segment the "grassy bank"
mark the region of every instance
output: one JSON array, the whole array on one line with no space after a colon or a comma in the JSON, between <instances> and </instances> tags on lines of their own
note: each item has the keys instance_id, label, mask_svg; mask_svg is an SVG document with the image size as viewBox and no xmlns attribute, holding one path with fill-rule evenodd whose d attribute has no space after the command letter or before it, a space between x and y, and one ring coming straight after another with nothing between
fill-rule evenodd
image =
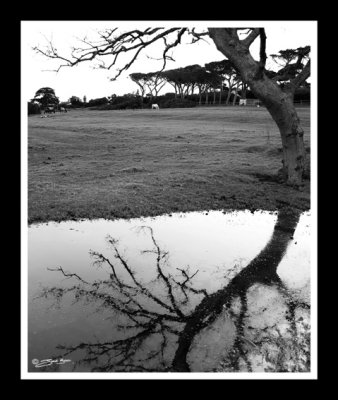
<instances>
[{"instance_id":1,"label":"grassy bank","mask_svg":"<svg viewBox=\"0 0 338 400\"><path fill-rule=\"evenodd\" d=\"M300 190L269 180L269 176L281 167L281 142L278 130L273 120L264 108L238 107L213 107L209 108L112 111L74 110L65 114L58 114L49 118L29 116L28 139L28 207L29 223L53 220L57 221L75 218L125 218L157 215L170 212L216 209L257 209L274 210L288 204L297 209L305 210L310 208L309 181L305 182L304 188ZM310 108L299 108L299 114L305 133L305 146L310 147Z\"/></svg>"}]
</instances>

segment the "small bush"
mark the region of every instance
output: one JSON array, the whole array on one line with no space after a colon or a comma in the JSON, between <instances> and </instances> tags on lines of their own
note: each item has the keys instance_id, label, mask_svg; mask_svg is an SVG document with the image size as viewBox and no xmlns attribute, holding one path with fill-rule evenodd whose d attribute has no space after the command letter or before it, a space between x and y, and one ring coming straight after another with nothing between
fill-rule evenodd
<instances>
[{"instance_id":1,"label":"small bush","mask_svg":"<svg viewBox=\"0 0 338 400\"><path fill-rule=\"evenodd\" d=\"M104 110L114 110L133 109L138 109L142 108L142 104L140 99L135 98L131 98L129 99L124 101L116 104L108 104L97 107L97 109Z\"/></svg>"},{"instance_id":2,"label":"small bush","mask_svg":"<svg viewBox=\"0 0 338 400\"><path fill-rule=\"evenodd\" d=\"M102 98L92 99L85 105L88 107L99 106L107 104L110 101L105 97Z\"/></svg>"},{"instance_id":3,"label":"small bush","mask_svg":"<svg viewBox=\"0 0 338 400\"><path fill-rule=\"evenodd\" d=\"M28 115L36 114L40 114L41 113L41 109L39 104L30 102L28 102Z\"/></svg>"}]
</instances>

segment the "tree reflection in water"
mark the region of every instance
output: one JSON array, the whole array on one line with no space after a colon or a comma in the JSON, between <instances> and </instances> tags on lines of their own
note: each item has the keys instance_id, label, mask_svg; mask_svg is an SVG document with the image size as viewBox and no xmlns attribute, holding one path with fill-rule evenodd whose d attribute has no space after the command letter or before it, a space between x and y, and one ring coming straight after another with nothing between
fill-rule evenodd
<instances>
[{"instance_id":1,"label":"tree reflection in water","mask_svg":"<svg viewBox=\"0 0 338 400\"><path fill-rule=\"evenodd\" d=\"M112 320L124 333L123 338L108 341L82 342L74 346L58 345L62 358L78 352L83 355L74 365L74 370L82 363L90 366L91 371L106 372L113 371L117 372L150 371L154 372L225 371L270 371L283 372L310 371L310 338L308 321L309 305L297 299L285 286L277 274L277 267L284 255L299 220L299 214L280 210L271 239L260 253L222 288L214 293L208 293L206 289L197 288L193 283L198 271L191 273L188 268L176 268L176 272L166 267L169 254L161 249L150 226L141 228L149 233L153 248L142 252L155 255L155 278L145 284L121 252L117 241L108 236L107 240L113 251L113 259L94 251L90 252L96 266L109 268L109 279L90 282L85 281L81 276L64 271L62 267L48 269L59 272L66 278L73 279L76 283L69 287L47 287L42 290L39 297L51 297L58 302L67 294L72 294L75 301L85 300L92 303L98 303L102 308L113 311ZM210 342L205 347L220 348L218 358L212 367L205 366L204 353L198 347L198 342L223 315L231 326L227 351L222 353L222 343ZM281 317L271 321L274 310L267 313L268 323L264 315L264 309L259 308L257 300L266 295L278 298ZM194 361L191 354L200 352L200 361Z\"/></svg>"}]
</instances>

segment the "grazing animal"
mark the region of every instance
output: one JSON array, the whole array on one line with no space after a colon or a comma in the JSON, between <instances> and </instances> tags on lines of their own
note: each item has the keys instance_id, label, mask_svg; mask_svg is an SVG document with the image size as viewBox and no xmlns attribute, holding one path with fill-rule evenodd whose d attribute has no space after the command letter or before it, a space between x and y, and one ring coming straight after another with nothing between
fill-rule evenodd
<instances>
[{"instance_id":1,"label":"grazing animal","mask_svg":"<svg viewBox=\"0 0 338 400\"><path fill-rule=\"evenodd\" d=\"M159 110L159 108L158 104L152 104L151 109L155 109Z\"/></svg>"},{"instance_id":2,"label":"grazing animal","mask_svg":"<svg viewBox=\"0 0 338 400\"><path fill-rule=\"evenodd\" d=\"M240 99L239 101L239 105L242 106L246 106L247 104L247 100L245 99Z\"/></svg>"},{"instance_id":3,"label":"grazing animal","mask_svg":"<svg viewBox=\"0 0 338 400\"><path fill-rule=\"evenodd\" d=\"M63 107L59 107L61 108L59 109L60 113L63 112L67 112L67 109Z\"/></svg>"}]
</instances>

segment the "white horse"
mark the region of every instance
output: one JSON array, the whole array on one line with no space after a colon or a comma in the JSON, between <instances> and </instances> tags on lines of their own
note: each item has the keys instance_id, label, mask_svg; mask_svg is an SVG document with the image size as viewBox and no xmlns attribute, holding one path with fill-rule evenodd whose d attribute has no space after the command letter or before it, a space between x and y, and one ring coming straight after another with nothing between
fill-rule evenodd
<instances>
[{"instance_id":1,"label":"white horse","mask_svg":"<svg viewBox=\"0 0 338 400\"><path fill-rule=\"evenodd\" d=\"M247 104L247 100L245 99L240 99L239 101L239 105L242 106L246 106Z\"/></svg>"},{"instance_id":2,"label":"white horse","mask_svg":"<svg viewBox=\"0 0 338 400\"><path fill-rule=\"evenodd\" d=\"M158 104L152 104L151 109L155 109L159 110L159 108Z\"/></svg>"}]
</instances>

